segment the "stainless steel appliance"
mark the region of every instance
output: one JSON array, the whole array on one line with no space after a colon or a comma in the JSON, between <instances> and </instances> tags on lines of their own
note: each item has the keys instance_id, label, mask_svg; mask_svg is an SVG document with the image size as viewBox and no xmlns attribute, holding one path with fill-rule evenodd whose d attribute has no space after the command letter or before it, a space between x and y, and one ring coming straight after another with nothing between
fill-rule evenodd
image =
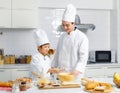
<instances>
[{"instance_id":1,"label":"stainless steel appliance","mask_svg":"<svg viewBox=\"0 0 120 93\"><path fill-rule=\"evenodd\" d=\"M89 54L89 58L88 63L115 63L116 62L116 58L115 55L116 55L114 50L93 50L95 51L90 51Z\"/></svg>"}]
</instances>

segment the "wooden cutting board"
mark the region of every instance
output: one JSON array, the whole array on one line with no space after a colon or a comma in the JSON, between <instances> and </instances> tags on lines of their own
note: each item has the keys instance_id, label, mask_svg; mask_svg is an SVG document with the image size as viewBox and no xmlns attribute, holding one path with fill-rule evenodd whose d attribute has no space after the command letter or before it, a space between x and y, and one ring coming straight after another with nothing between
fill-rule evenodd
<instances>
[{"instance_id":1,"label":"wooden cutting board","mask_svg":"<svg viewBox=\"0 0 120 93\"><path fill-rule=\"evenodd\" d=\"M80 88L80 85L78 84L74 84L72 85L47 85L41 88L38 84L38 88L40 89L57 89L70 88Z\"/></svg>"}]
</instances>

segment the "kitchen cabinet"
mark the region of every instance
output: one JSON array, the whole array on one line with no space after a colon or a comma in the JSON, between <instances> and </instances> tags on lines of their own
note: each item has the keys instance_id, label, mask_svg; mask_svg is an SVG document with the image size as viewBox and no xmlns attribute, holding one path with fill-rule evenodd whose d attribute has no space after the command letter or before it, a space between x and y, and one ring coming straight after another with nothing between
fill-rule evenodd
<instances>
[{"instance_id":1,"label":"kitchen cabinet","mask_svg":"<svg viewBox=\"0 0 120 93\"><path fill-rule=\"evenodd\" d=\"M3 8L10 9L11 7L11 0L0 0L0 9L5 9Z\"/></svg>"},{"instance_id":2,"label":"kitchen cabinet","mask_svg":"<svg viewBox=\"0 0 120 93\"><path fill-rule=\"evenodd\" d=\"M12 80L15 80L16 78L25 77L30 77L30 75L29 70L30 72L29 68L23 68L21 69L12 69Z\"/></svg>"},{"instance_id":3,"label":"kitchen cabinet","mask_svg":"<svg viewBox=\"0 0 120 93\"><path fill-rule=\"evenodd\" d=\"M109 67L109 65L105 70L105 75L108 77L113 77L114 73L116 72L120 73L120 66Z\"/></svg>"},{"instance_id":4,"label":"kitchen cabinet","mask_svg":"<svg viewBox=\"0 0 120 93\"><path fill-rule=\"evenodd\" d=\"M117 55L116 58L118 63L120 64L120 41L119 43L120 39L120 0L114 0L113 4L114 6L114 11L111 11L110 18L110 25L111 23L110 27L110 31L111 29L110 34L110 45L111 43L110 48L116 50L117 51L116 54Z\"/></svg>"},{"instance_id":5,"label":"kitchen cabinet","mask_svg":"<svg viewBox=\"0 0 120 93\"><path fill-rule=\"evenodd\" d=\"M0 28L10 28L11 26L11 10L9 9L0 9Z\"/></svg>"},{"instance_id":6,"label":"kitchen cabinet","mask_svg":"<svg viewBox=\"0 0 120 93\"><path fill-rule=\"evenodd\" d=\"M36 28L38 23L37 22L38 18L37 20L38 16L38 6L37 8L38 5L37 0L12 0L12 28Z\"/></svg>"},{"instance_id":7,"label":"kitchen cabinet","mask_svg":"<svg viewBox=\"0 0 120 93\"><path fill-rule=\"evenodd\" d=\"M4 69L0 69L0 81L16 80L14 79L18 78L23 77L30 77L29 69L28 68L16 69L6 69L2 68Z\"/></svg>"},{"instance_id":8,"label":"kitchen cabinet","mask_svg":"<svg viewBox=\"0 0 120 93\"><path fill-rule=\"evenodd\" d=\"M36 28L38 23L37 24L38 12L37 0L0 0L0 28Z\"/></svg>"},{"instance_id":9,"label":"kitchen cabinet","mask_svg":"<svg viewBox=\"0 0 120 93\"><path fill-rule=\"evenodd\" d=\"M116 64L115 65L113 64L106 64L108 65L104 64L99 65L101 64L98 65L94 64L92 65L87 65L85 72L85 77L92 77L90 78L95 77L113 77L114 73L116 72L120 73L120 65Z\"/></svg>"},{"instance_id":10,"label":"kitchen cabinet","mask_svg":"<svg viewBox=\"0 0 120 93\"><path fill-rule=\"evenodd\" d=\"M38 2L37 4L38 0L12 0L12 9L36 9L38 5L37 6Z\"/></svg>"},{"instance_id":11,"label":"kitchen cabinet","mask_svg":"<svg viewBox=\"0 0 120 93\"><path fill-rule=\"evenodd\" d=\"M10 28L11 26L11 0L0 0L0 28Z\"/></svg>"},{"instance_id":12,"label":"kitchen cabinet","mask_svg":"<svg viewBox=\"0 0 120 93\"><path fill-rule=\"evenodd\" d=\"M0 81L4 81L11 80L12 79L11 70L9 69L3 69L5 68L1 69L0 67Z\"/></svg>"},{"instance_id":13,"label":"kitchen cabinet","mask_svg":"<svg viewBox=\"0 0 120 93\"><path fill-rule=\"evenodd\" d=\"M10 65L0 65L0 81L16 80L14 79L18 78L23 77L30 77L30 73L29 75L30 70L30 66L29 65L21 64L14 64Z\"/></svg>"},{"instance_id":14,"label":"kitchen cabinet","mask_svg":"<svg viewBox=\"0 0 120 93\"><path fill-rule=\"evenodd\" d=\"M91 68L86 68L85 73L85 77L90 77L88 78L95 77L104 77L105 73L104 72L104 68L102 67L89 67Z\"/></svg>"},{"instance_id":15,"label":"kitchen cabinet","mask_svg":"<svg viewBox=\"0 0 120 93\"><path fill-rule=\"evenodd\" d=\"M23 9L25 10L12 10L12 28L36 28L37 27L37 23L38 13L37 15L38 11L36 10L27 10Z\"/></svg>"}]
</instances>

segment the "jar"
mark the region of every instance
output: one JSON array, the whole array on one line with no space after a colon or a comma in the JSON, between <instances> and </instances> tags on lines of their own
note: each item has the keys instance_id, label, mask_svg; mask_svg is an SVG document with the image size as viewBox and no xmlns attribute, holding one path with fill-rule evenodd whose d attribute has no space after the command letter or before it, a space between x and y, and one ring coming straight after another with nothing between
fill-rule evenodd
<instances>
[{"instance_id":1,"label":"jar","mask_svg":"<svg viewBox=\"0 0 120 93\"><path fill-rule=\"evenodd\" d=\"M20 56L20 64L26 64L26 60L25 56Z\"/></svg>"},{"instance_id":2,"label":"jar","mask_svg":"<svg viewBox=\"0 0 120 93\"><path fill-rule=\"evenodd\" d=\"M31 60L31 55L27 55L25 56L26 58L26 63L29 64Z\"/></svg>"},{"instance_id":3,"label":"jar","mask_svg":"<svg viewBox=\"0 0 120 93\"><path fill-rule=\"evenodd\" d=\"M19 84L20 91L26 91L27 87L26 89L26 82L21 82L20 86Z\"/></svg>"}]
</instances>

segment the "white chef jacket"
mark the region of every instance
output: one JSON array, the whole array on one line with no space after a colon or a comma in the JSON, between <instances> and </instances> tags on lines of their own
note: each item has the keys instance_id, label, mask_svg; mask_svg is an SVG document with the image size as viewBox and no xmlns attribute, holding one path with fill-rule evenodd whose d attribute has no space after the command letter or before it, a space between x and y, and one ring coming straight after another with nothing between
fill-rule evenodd
<instances>
[{"instance_id":1,"label":"white chef jacket","mask_svg":"<svg viewBox=\"0 0 120 93\"><path fill-rule=\"evenodd\" d=\"M56 51L54 58L52 62L52 67L64 68L68 71L78 70L79 71L83 73L84 73L85 68L87 63L88 57L88 49L89 43L88 39L85 34L77 29L74 31L70 32L69 36L66 32L62 34L60 38L59 39Z\"/></svg>"},{"instance_id":2,"label":"white chef jacket","mask_svg":"<svg viewBox=\"0 0 120 93\"><path fill-rule=\"evenodd\" d=\"M42 55L41 53L37 53L37 54L33 56L30 64L31 68L31 73L33 71L34 72L45 78L49 78L50 76L49 72L48 74L47 72L50 67L51 69L51 62L49 57L47 56ZM35 79L35 78L32 74L32 78Z\"/></svg>"}]
</instances>

